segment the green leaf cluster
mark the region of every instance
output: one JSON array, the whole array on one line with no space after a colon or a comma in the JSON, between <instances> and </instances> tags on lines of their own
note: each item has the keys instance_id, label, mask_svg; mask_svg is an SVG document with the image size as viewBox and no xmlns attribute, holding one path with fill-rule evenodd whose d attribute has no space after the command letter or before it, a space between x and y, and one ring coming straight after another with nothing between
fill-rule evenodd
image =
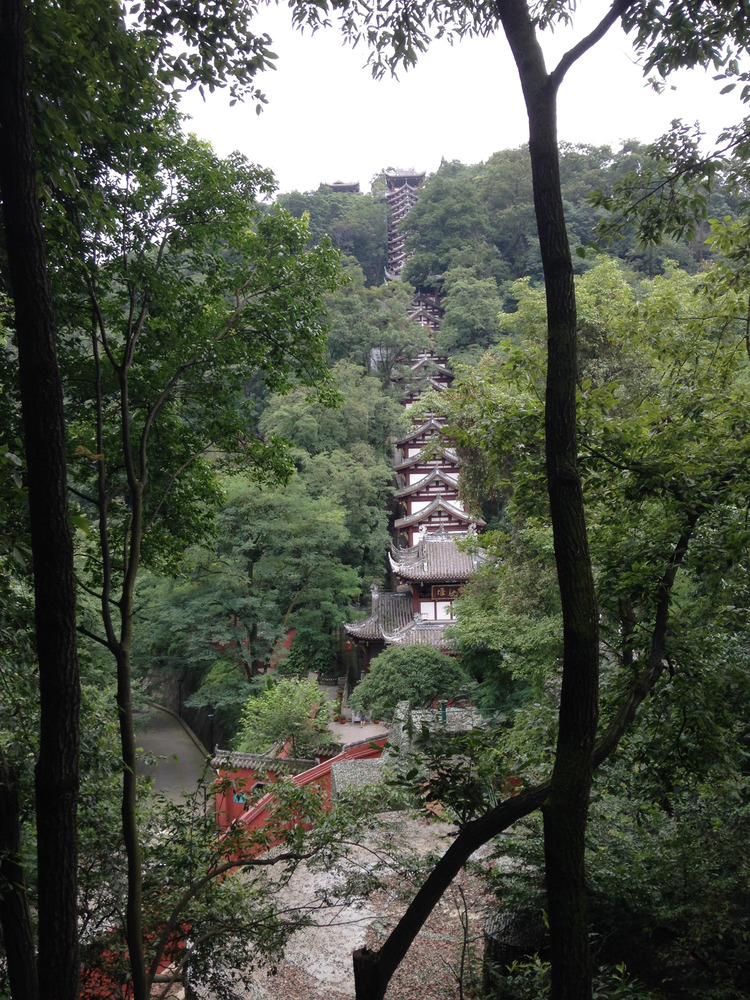
<instances>
[{"instance_id":1,"label":"green leaf cluster","mask_svg":"<svg viewBox=\"0 0 750 1000\"><path fill-rule=\"evenodd\" d=\"M740 512L746 508L748 445L747 409L749 384L742 297L726 279L724 264L696 277L674 269L645 286L629 286L616 262L604 260L578 279L580 351L580 407L579 460L585 491L605 653L629 671L634 670L655 616L663 579L683 538L691 548L678 582L667 641L668 655L686 669L703 655L718 633L709 622L740 623L730 609L736 605L735 587L744 586L740 568L748 542ZM515 286L519 310L503 317L503 326L515 341L485 355L476 369L460 369L453 389L446 397L445 413L465 464L461 489L475 509L488 494L500 499L505 512L501 527L485 541L492 557L465 589L454 630L460 646L496 651L504 668L541 688L554 671L561 635L551 541L546 525L547 507L543 441L543 368L539 343L544 313L543 296L527 282Z\"/></svg>"},{"instance_id":2,"label":"green leaf cluster","mask_svg":"<svg viewBox=\"0 0 750 1000\"><path fill-rule=\"evenodd\" d=\"M300 218L307 215L311 231L316 239L327 238L348 257L355 258L369 287L382 285L386 263L387 233L387 214L385 201L375 193L371 194L337 193L322 185L316 193L291 192L279 196L278 203L294 215Z\"/></svg>"},{"instance_id":3,"label":"green leaf cluster","mask_svg":"<svg viewBox=\"0 0 750 1000\"><path fill-rule=\"evenodd\" d=\"M240 727L236 741L236 750L259 753L267 751L272 745L280 741L288 743L290 756L299 759L314 756L333 741L328 726L330 715L328 703L321 700L321 691L316 682L292 678L282 678L275 682L268 680L265 689L261 694L249 697L244 703Z\"/></svg>"},{"instance_id":4,"label":"green leaf cluster","mask_svg":"<svg viewBox=\"0 0 750 1000\"><path fill-rule=\"evenodd\" d=\"M331 637L372 582L381 582L384 552L388 544L386 502L392 488L389 443L401 408L383 392L378 379L344 360L333 367L333 382L342 401L341 410L325 407L302 387L267 399L258 428L265 441L285 440L295 467L288 484L271 485L258 476L231 475L218 481L224 492L216 516L213 536L201 547L192 547L176 581L148 579L138 592L140 628L136 635L140 673L188 678L189 707L214 710L226 737L235 732L239 709L248 694L248 683L273 662L281 672L305 675L311 670L334 676L339 670ZM287 634L295 634L289 655L278 654L277 643Z\"/></svg>"},{"instance_id":5,"label":"green leaf cluster","mask_svg":"<svg viewBox=\"0 0 750 1000\"><path fill-rule=\"evenodd\" d=\"M276 645L295 628L302 638L306 656L294 655L298 672L307 674L317 656L324 659L328 671L333 661L329 634L346 616L349 604L359 593L360 582L356 568L343 562L340 555L348 537L345 511L329 498L313 498L298 475L286 487L266 487L239 475L225 481L227 497L218 514L214 546L192 550L185 566L187 580L146 580L139 592L137 655L141 673L156 679L164 673L186 677L187 706L214 710L222 731L228 738L236 731L239 710L248 695L248 682L267 670L276 658L284 668L283 652Z\"/></svg>"},{"instance_id":6,"label":"green leaf cluster","mask_svg":"<svg viewBox=\"0 0 750 1000\"><path fill-rule=\"evenodd\" d=\"M412 306L413 288L402 281L381 284L376 287L365 287L360 267L350 261L346 270L348 281L327 298L326 302L330 328L327 347L329 361L349 360L378 375L385 390L392 389L392 379L406 359L414 358L420 351L428 348L430 343L428 333L408 316Z\"/></svg>"},{"instance_id":7,"label":"green leaf cluster","mask_svg":"<svg viewBox=\"0 0 750 1000\"><path fill-rule=\"evenodd\" d=\"M372 662L370 670L357 686L350 700L351 708L357 712L364 711L379 719L391 719L399 702L406 701L415 706L431 705L435 699L449 699L456 696L467 682L468 678L455 658L428 646L401 647L393 646L387 648Z\"/></svg>"}]
</instances>

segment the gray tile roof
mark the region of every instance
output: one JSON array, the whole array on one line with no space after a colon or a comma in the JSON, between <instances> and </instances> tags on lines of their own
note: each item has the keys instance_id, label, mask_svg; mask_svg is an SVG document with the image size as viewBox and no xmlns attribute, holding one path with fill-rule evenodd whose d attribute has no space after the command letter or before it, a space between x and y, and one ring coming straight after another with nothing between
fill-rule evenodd
<instances>
[{"instance_id":1,"label":"gray tile roof","mask_svg":"<svg viewBox=\"0 0 750 1000\"><path fill-rule=\"evenodd\" d=\"M393 465L394 471L401 471L413 466L425 464L439 460L446 466L459 467L461 463L455 452L451 449L443 449L434 456L430 458L426 458L421 450L418 454Z\"/></svg>"},{"instance_id":2,"label":"gray tile roof","mask_svg":"<svg viewBox=\"0 0 750 1000\"><path fill-rule=\"evenodd\" d=\"M389 558L392 570L402 579L408 581L462 582L468 579L480 563L484 561L484 557L476 553L460 551L456 543L458 539L467 537L468 533L448 532L440 528L435 531L425 533L416 545L408 549L392 547Z\"/></svg>"},{"instance_id":3,"label":"gray tile roof","mask_svg":"<svg viewBox=\"0 0 750 1000\"><path fill-rule=\"evenodd\" d=\"M458 488L458 482L454 479L450 479L442 469L434 469L430 474L410 486L406 486L396 491L394 495L397 498L402 498L416 493L420 493L426 491L430 485L437 481L444 484L447 492L455 494ZM457 475L454 471L453 476Z\"/></svg>"},{"instance_id":4,"label":"gray tile roof","mask_svg":"<svg viewBox=\"0 0 750 1000\"><path fill-rule=\"evenodd\" d=\"M445 384L432 377L420 377L415 379L409 387L405 389L405 393L404 398L417 397L427 390L432 389L438 392L444 392L448 388Z\"/></svg>"},{"instance_id":5,"label":"gray tile roof","mask_svg":"<svg viewBox=\"0 0 750 1000\"><path fill-rule=\"evenodd\" d=\"M395 445L403 445L423 435L430 434L438 434L444 425L444 420L433 417L414 428L407 434L394 440Z\"/></svg>"},{"instance_id":6,"label":"gray tile roof","mask_svg":"<svg viewBox=\"0 0 750 1000\"><path fill-rule=\"evenodd\" d=\"M227 769L249 769L262 771L269 770L280 770L295 774L308 769L316 764L316 759L301 759L276 756L283 744L277 744L264 754L259 754L217 749L212 759L212 767Z\"/></svg>"},{"instance_id":7,"label":"gray tile roof","mask_svg":"<svg viewBox=\"0 0 750 1000\"><path fill-rule=\"evenodd\" d=\"M438 373L442 376L452 379L455 377L453 371L444 364L440 363L435 357L427 358L417 358L410 367L413 372L418 371L421 367L432 373Z\"/></svg>"},{"instance_id":8,"label":"gray tile roof","mask_svg":"<svg viewBox=\"0 0 750 1000\"><path fill-rule=\"evenodd\" d=\"M395 632L384 636L387 645L407 646L426 645L448 652L452 647L451 641L447 639L445 633L447 628L454 624L452 621L445 621L419 620L418 616L408 624Z\"/></svg>"},{"instance_id":9,"label":"gray tile roof","mask_svg":"<svg viewBox=\"0 0 750 1000\"><path fill-rule=\"evenodd\" d=\"M457 522L472 525L484 526L486 522L465 512L446 499L439 493L434 500L426 507L409 516L395 520L394 527L398 529L409 527L429 519L432 514L442 510Z\"/></svg>"},{"instance_id":10,"label":"gray tile roof","mask_svg":"<svg viewBox=\"0 0 750 1000\"><path fill-rule=\"evenodd\" d=\"M414 363L424 360L433 360L434 362L443 366L447 366L449 360L447 356L438 355L433 351L426 351L422 350L418 354L414 359ZM419 298L418 294L415 298Z\"/></svg>"},{"instance_id":11,"label":"gray tile roof","mask_svg":"<svg viewBox=\"0 0 750 1000\"><path fill-rule=\"evenodd\" d=\"M331 767L331 791L333 796L340 794L343 790L352 788L360 789L367 785L382 780L385 761L382 757L374 759L343 761L335 762Z\"/></svg>"},{"instance_id":12,"label":"gray tile roof","mask_svg":"<svg viewBox=\"0 0 750 1000\"><path fill-rule=\"evenodd\" d=\"M358 639L383 640L383 632L394 632L410 622L413 616L413 606L411 593L380 593L376 589L373 593L373 602L371 614L361 622L344 624L345 631L354 638Z\"/></svg>"}]
</instances>

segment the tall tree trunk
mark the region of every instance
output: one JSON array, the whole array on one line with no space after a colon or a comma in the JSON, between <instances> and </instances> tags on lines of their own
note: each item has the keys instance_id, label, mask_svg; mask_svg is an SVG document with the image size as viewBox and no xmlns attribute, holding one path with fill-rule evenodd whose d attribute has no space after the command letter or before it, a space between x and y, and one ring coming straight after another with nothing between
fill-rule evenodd
<instances>
[{"instance_id":1,"label":"tall tree trunk","mask_svg":"<svg viewBox=\"0 0 750 1000\"><path fill-rule=\"evenodd\" d=\"M148 479L147 448L151 423L155 412L153 408L139 439L137 472L134 460L131 436L131 414L129 402L129 360L124 360L118 375L120 390L120 409L123 456L131 499L131 505L123 583L119 600L120 634L116 652L117 668L117 700L124 768L121 816L124 841L128 860L128 894L126 916L126 933L129 950L134 1000L147 1000L149 989L147 980L142 907L142 857L137 818L136 746L132 697L132 667L131 662L134 590L140 563L143 534L143 512L144 492Z\"/></svg>"},{"instance_id":2,"label":"tall tree trunk","mask_svg":"<svg viewBox=\"0 0 750 1000\"><path fill-rule=\"evenodd\" d=\"M121 804L122 829L128 864L128 892L126 910L126 936L130 959L133 1000L147 1000L149 990L147 981L142 906L142 857L137 816L137 758L132 696L132 676L131 657L133 626L133 593L140 558L143 512L143 490L140 483L131 478L131 511L129 556L122 591L119 599L120 627L119 643L114 651L117 664L117 702L123 761L123 782Z\"/></svg>"},{"instance_id":3,"label":"tall tree trunk","mask_svg":"<svg viewBox=\"0 0 750 1000\"><path fill-rule=\"evenodd\" d=\"M353 954L357 1000L381 1000L389 980L434 903L448 885L468 845L473 851L480 828L485 842L517 819L541 806L544 818L545 860L552 959L552 1000L591 1000L591 971L586 914L584 847L593 766L610 754L659 674L664 630L655 629L651 663L634 685L598 747L594 744L598 715L598 612L586 529L582 490L577 464L576 422L577 356L576 306L572 263L563 211L556 126L557 89L570 66L604 36L631 4L633 0L613 0L596 27L563 57L554 71L548 74L526 0L500 0L493 6L509 42L520 77L529 120L534 201L546 287L548 335L548 360L545 422L547 479L564 628L563 678L555 765L550 781L518 795L515 818L505 802L461 832L376 956L364 949ZM668 610L672 581L683 556L680 548L672 570L666 575L663 592L665 616Z\"/></svg>"},{"instance_id":4,"label":"tall tree trunk","mask_svg":"<svg viewBox=\"0 0 750 1000\"><path fill-rule=\"evenodd\" d=\"M552 968L552 1000L588 1000L591 996L591 964L589 955L584 853L592 770L592 755L598 716L598 612L586 529L582 490L577 465L576 393L577 389L577 324L573 269L562 202L556 120L558 78L548 73L525 0L507 0L499 5L499 14L518 69L528 113L534 201L546 287L548 363L545 408L546 470L564 629L563 674L556 755L549 793L543 805L546 882Z\"/></svg>"},{"instance_id":5,"label":"tall tree trunk","mask_svg":"<svg viewBox=\"0 0 750 1000\"><path fill-rule=\"evenodd\" d=\"M8 262L15 312L34 574L36 643L38 655L41 715L40 745L36 776L36 807L38 858L39 981L41 996L72 1000L78 993L77 881L77 811L79 772L79 725L80 695L76 641L75 592L72 538L68 515L63 398L55 346L54 322L39 211L24 48L22 0L3 0L0 9L0 175Z\"/></svg>"},{"instance_id":6,"label":"tall tree trunk","mask_svg":"<svg viewBox=\"0 0 750 1000\"><path fill-rule=\"evenodd\" d=\"M147 980L142 905L142 858L137 815L137 755L133 713L131 655L133 627L133 596L140 558L143 526L143 483L146 479L146 438L141 442L142 480L138 475L133 461L128 402L128 364L124 362L118 372L124 462L130 495L130 519L123 544L125 555L122 586L119 596L113 598L113 562L110 541L110 506L104 464L100 463L98 471L98 497L99 531L102 566L101 615L108 647L116 663L117 690L116 699L122 759L121 826L127 865L127 897L125 907L125 934L131 971L130 986L134 1000L146 1000L149 988ZM94 323L91 342L96 374L95 384L97 452L105 453L105 417L99 335L104 336L103 330ZM90 292L95 314L99 312L95 290L91 287Z\"/></svg>"},{"instance_id":7,"label":"tall tree trunk","mask_svg":"<svg viewBox=\"0 0 750 1000\"><path fill-rule=\"evenodd\" d=\"M116 652L117 668L117 702L123 762L123 781L121 799L121 815L123 838L127 859L126 935L131 971L131 986L134 1000L146 1000L148 995L142 910L142 861L137 816L137 759L132 700L129 642L127 646L121 644Z\"/></svg>"}]
</instances>

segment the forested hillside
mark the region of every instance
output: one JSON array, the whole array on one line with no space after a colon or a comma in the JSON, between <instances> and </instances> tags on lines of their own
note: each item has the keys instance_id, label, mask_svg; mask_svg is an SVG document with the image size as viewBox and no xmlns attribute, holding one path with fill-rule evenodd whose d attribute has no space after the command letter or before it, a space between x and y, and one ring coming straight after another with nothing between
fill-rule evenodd
<instances>
[{"instance_id":1,"label":"forested hillside","mask_svg":"<svg viewBox=\"0 0 750 1000\"><path fill-rule=\"evenodd\" d=\"M462 500L486 521L482 564L455 602L454 657L389 654L372 702L389 710L404 691L427 703L445 678L485 713L484 730L423 743L396 782L400 803L456 822L444 860L424 874L415 905L380 952L358 952L358 995L383 997L390 973L458 867L494 838L484 875L497 908L533 929L520 964L485 971L485 1000L548 997L550 948L554 1000L590 1000L593 953L598 997L734 1000L750 993L748 579L750 484L750 348L746 137L734 137L720 160L704 164L684 130L656 147L560 147L561 210L545 231L528 149L500 150L484 164L442 163L403 224L410 255L403 281L383 283L388 222L378 180L366 195L329 190L274 196L274 175L237 154L224 158L183 129L176 95L190 85L261 99L255 75L274 60L269 37L251 32L252 5L134 4L125 23L119 6L100 0L76 6L8 1L0 14L0 179L4 206L0 282L0 997L78 1000L82 975L95 994L146 1000L169 960L179 982L195 972L228 989L223 972L272 966L307 913L279 913L266 865L312 858L325 870L394 791L392 785L329 813L319 793L280 781L268 829L247 831L239 823L219 842L204 782L183 805L154 800L138 776L137 710L155 696L231 746L266 749L251 738L257 701L279 678L346 675L336 630L367 606L371 585L384 585L392 500L392 439L406 424L393 379L431 339L407 314L415 288L438 295L444 315L432 347L451 358L456 382L420 405L440 413L462 460ZM623 15L663 72L686 61L719 66L748 86L723 39L745 52L750 44L738 6L715 0L655 23L652 4L615 3L608 23ZM516 14L534 38L528 5L514 1L481 9L513 34ZM297 706L303 728L317 707L315 686ZM349 888L364 899L378 881L373 870ZM390 64L416 59L411 33ZM368 45L400 5L385 5ZM542 4L552 21L574 5ZM447 5L441 16L465 16L467 5ZM313 22L328 4L303 5Z\"/></svg>"},{"instance_id":2,"label":"forested hillside","mask_svg":"<svg viewBox=\"0 0 750 1000\"><path fill-rule=\"evenodd\" d=\"M524 277L541 284L542 270L535 219L528 148L497 151L486 163L471 165L445 161L437 172L426 179L418 202L403 225L410 254L403 276L407 284L440 292L445 314L435 346L459 361L477 362L483 350L500 339L499 313L515 309L514 282ZM639 242L636 226L622 220L619 213L602 206L633 177L657 168L657 149L631 141L615 151L608 147L562 146L560 152L561 176L567 224L579 274L595 265L597 247L621 261L625 272L634 281L652 279L672 263L692 274L713 259L708 220L696 217L693 231L681 236L663 234L658 242ZM326 233L343 252L357 258L368 286L382 285L385 259L385 210L381 185L376 177L371 194L340 194L322 185L316 193L280 195L279 202L296 215L309 212L311 230L317 235ZM741 210L738 183L727 180L730 166L715 178L705 209L706 216L719 219L735 215ZM339 310L333 307L334 336L330 343L334 358L342 356L338 330ZM361 326L353 316L346 317L352 351ZM653 187L667 182L657 175L651 182Z\"/></svg>"},{"instance_id":3,"label":"forested hillside","mask_svg":"<svg viewBox=\"0 0 750 1000\"><path fill-rule=\"evenodd\" d=\"M746 630L748 362L743 291L739 291L743 218L741 163L717 178L700 217L680 235L640 241L636 223L620 226L618 239L608 244L610 195L633 190L633 171L665 169L648 161L656 152L630 143L614 154L607 149L561 148L561 172L570 237L578 253L576 287L579 347L580 459L600 617L602 733L617 722L622 697L658 632L663 642L663 677L614 757L602 766L592 792L588 863L592 909L601 963L624 961L656 997L742 996L750 974L746 937L744 842L748 836ZM536 239L527 151L501 151L482 165L442 164L404 224L412 254L404 273L415 284L441 293L445 315L435 344L452 357L458 376L452 391L430 401L446 418L463 460L463 498L490 522L479 543L491 556L458 600L454 640L464 666L474 672L477 702L501 712L506 723L499 744L522 781L544 781L552 767L562 649L562 624L544 472L545 299ZM531 877L499 879L500 906L531 915L543 906L541 829L531 821L512 849ZM530 967L496 986L498 996L542 996L545 971ZM664 616L668 591L672 590L669 624Z\"/></svg>"},{"instance_id":4,"label":"forested hillside","mask_svg":"<svg viewBox=\"0 0 750 1000\"><path fill-rule=\"evenodd\" d=\"M651 281L629 284L619 263L607 258L585 272L577 281L581 344L580 451L600 612L602 732L615 721L623 691L660 624L666 583L674 573L674 598L665 637L664 676L613 758L603 764L594 785L589 841L588 872L601 953L610 961L618 955L660 996L733 996L745 990L749 966L744 940L743 887L747 875L742 844L748 833L745 762L747 746L746 617L748 357L744 341L744 305L723 262L695 276L673 267ZM480 692L508 712L507 685L529 685L534 699L518 712L503 745L521 775L543 777L551 765L563 633L542 469L543 293L522 281L516 287L518 310L501 318L513 344L486 354L476 367L461 368L445 414L474 475L464 481L476 504L492 493L502 512L482 541L494 556L468 585L458 605L456 639L480 677ZM501 899L525 911L540 887L532 877L522 894L510 880L499 889ZM532 823L521 858L538 866L539 831Z\"/></svg>"},{"instance_id":5,"label":"forested hillside","mask_svg":"<svg viewBox=\"0 0 750 1000\"><path fill-rule=\"evenodd\" d=\"M179 578L147 577L139 589L138 663L141 676L153 684L178 675L184 678L188 706L216 713L216 733L222 744L233 740L244 700L259 688L273 659L282 672L307 675L310 670L332 678L342 669L333 642L333 633L369 593L369 585L382 584L387 546L388 499L392 490L389 445L401 410L393 398L385 393L378 377L343 359L332 367L333 380L341 396L339 408L328 409L311 400L304 389L267 399L258 423L263 438L286 442L294 466L288 483L265 484L253 476L229 471L218 481L223 496L210 546L192 546L182 564ZM288 656L275 649L291 631L294 636Z\"/></svg>"}]
</instances>

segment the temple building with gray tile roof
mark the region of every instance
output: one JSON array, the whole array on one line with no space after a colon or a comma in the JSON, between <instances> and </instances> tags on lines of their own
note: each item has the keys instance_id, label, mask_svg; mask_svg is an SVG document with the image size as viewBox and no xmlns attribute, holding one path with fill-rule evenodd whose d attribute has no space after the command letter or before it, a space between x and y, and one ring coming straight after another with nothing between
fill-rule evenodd
<instances>
[{"instance_id":1,"label":"temple building with gray tile roof","mask_svg":"<svg viewBox=\"0 0 750 1000\"><path fill-rule=\"evenodd\" d=\"M404 583L412 584L416 583L447 584L458 586L466 582L483 560L482 556L472 550L468 533L459 534L447 532L443 527L433 532L424 532L413 546L407 548L391 547L389 560L392 571ZM423 612L424 608L415 606L413 610Z\"/></svg>"},{"instance_id":2,"label":"temple building with gray tile roof","mask_svg":"<svg viewBox=\"0 0 750 1000\"><path fill-rule=\"evenodd\" d=\"M459 493L460 459L442 432L443 420L422 406L410 429L394 442L394 473L398 484L393 498L402 510L393 523L397 538L389 556L390 571L398 586L390 593L374 590L370 613L363 621L345 624L346 634L362 649L362 670L367 670L373 657L388 645L428 645L451 652L451 644L446 632L453 620L453 601L483 558L471 548L470 540L486 522L465 509ZM424 175L413 171L390 171L386 173L388 207L390 213L388 279L399 278L406 259L404 236L400 224L417 200ZM402 388L402 404L406 411L424 399L426 392L441 393L449 389L453 376L446 357L424 349L393 378ZM438 294L417 291L408 315L435 334L443 314Z\"/></svg>"},{"instance_id":3,"label":"temple building with gray tile roof","mask_svg":"<svg viewBox=\"0 0 750 1000\"><path fill-rule=\"evenodd\" d=\"M346 624L345 629L348 636L359 644L363 654L363 666L365 671L369 670L370 660L385 648L385 636L398 633L413 620L413 600L410 587L394 592L382 592L374 585L371 589L372 596L370 614L360 622Z\"/></svg>"}]
</instances>

